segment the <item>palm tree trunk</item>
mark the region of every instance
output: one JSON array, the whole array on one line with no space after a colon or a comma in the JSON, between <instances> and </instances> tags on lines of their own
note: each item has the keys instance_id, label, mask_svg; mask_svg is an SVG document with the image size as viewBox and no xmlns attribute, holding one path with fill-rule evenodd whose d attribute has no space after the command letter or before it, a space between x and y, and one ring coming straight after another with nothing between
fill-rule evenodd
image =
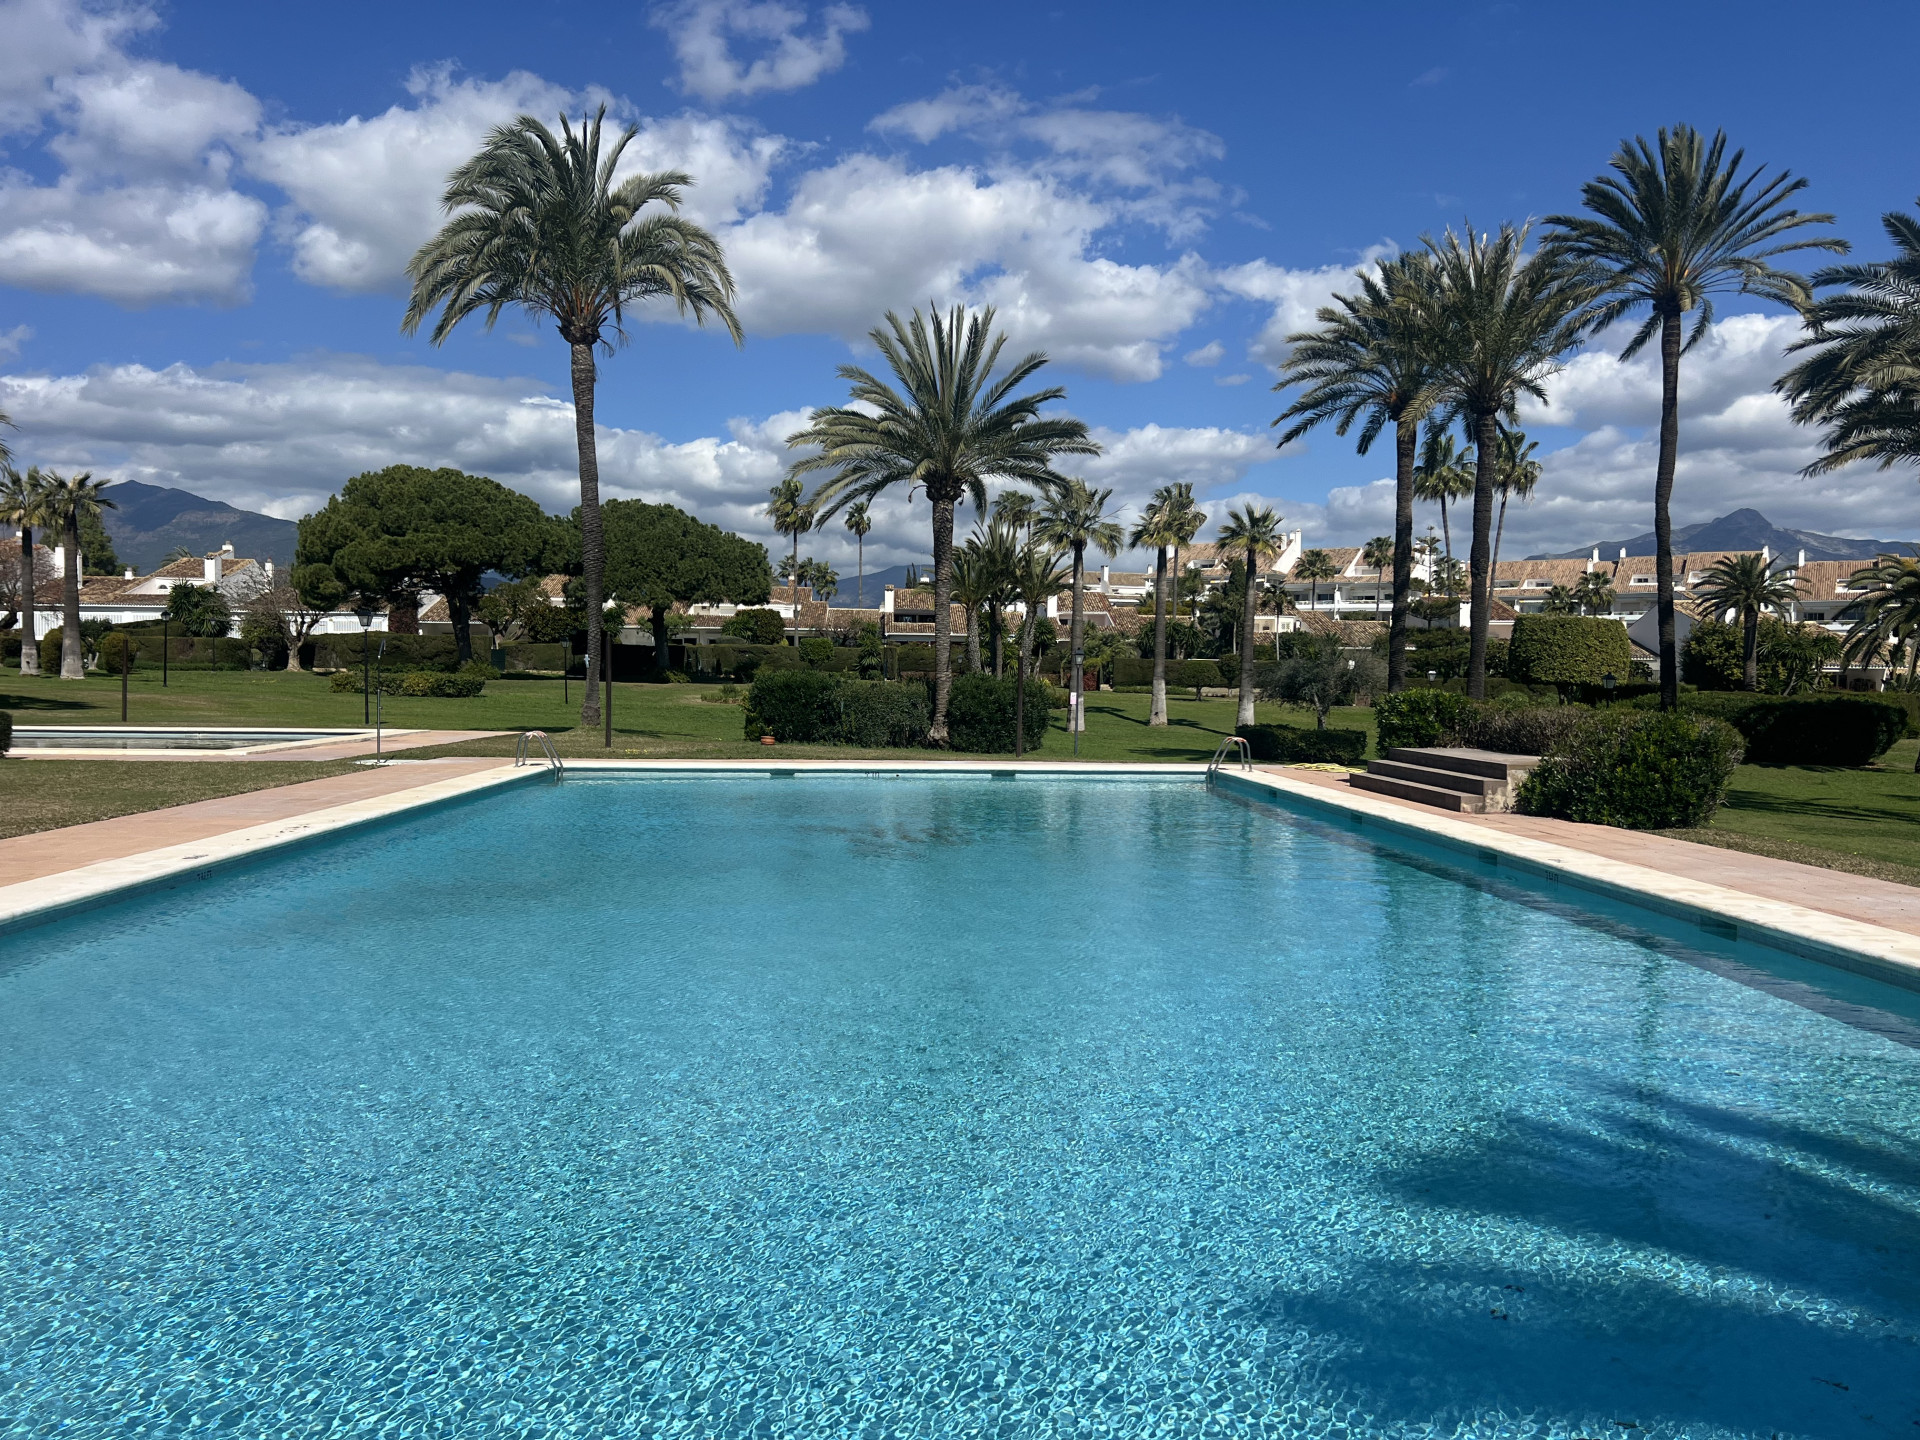
<instances>
[{"instance_id":1,"label":"palm tree trunk","mask_svg":"<svg viewBox=\"0 0 1920 1440\"><path fill-rule=\"evenodd\" d=\"M1016 715L1015 758L1022 758L1024 754L1024 730L1025 684L1031 639L1036 628L1034 609L1029 603L1028 613L1024 615L1016 634L1015 656L1016 660Z\"/></svg>"},{"instance_id":2,"label":"palm tree trunk","mask_svg":"<svg viewBox=\"0 0 1920 1440\"><path fill-rule=\"evenodd\" d=\"M1744 619L1743 685L1747 692L1757 691L1757 643L1759 612L1756 607L1746 610Z\"/></svg>"},{"instance_id":3,"label":"palm tree trunk","mask_svg":"<svg viewBox=\"0 0 1920 1440\"><path fill-rule=\"evenodd\" d=\"M956 495L946 494L944 485L938 495L929 487L933 518L935 688L934 712L928 735L929 745L944 748L948 742L947 711L951 689L951 633L949 608L953 579L953 526Z\"/></svg>"},{"instance_id":4,"label":"palm tree trunk","mask_svg":"<svg viewBox=\"0 0 1920 1440\"><path fill-rule=\"evenodd\" d=\"M1677 310L1661 318L1662 403L1654 501L1656 550L1657 616L1660 656L1661 709L1677 709L1678 665L1675 632L1675 604L1670 506L1676 468L1678 435L1678 409L1677 396L1682 335L1682 317Z\"/></svg>"},{"instance_id":5,"label":"palm tree trunk","mask_svg":"<svg viewBox=\"0 0 1920 1440\"><path fill-rule=\"evenodd\" d=\"M1490 413L1477 416L1476 470L1470 558L1470 591L1471 605L1468 698L1485 700L1486 670L1491 584L1490 553L1497 439L1496 416Z\"/></svg>"},{"instance_id":6,"label":"palm tree trunk","mask_svg":"<svg viewBox=\"0 0 1920 1440\"><path fill-rule=\"evenodd\" d=\"M857 535L857 604L858 608L864 608L864 535Z\"/></svg>"},{"instance_id":7,"label":"palm tree trunk","mask_svg":"<svg viewBox=\"0 0 1920 1440\"><path fill-rule=\"evenodd\" d=\"M80 557L77 513L69 513L63 527L62 543L64 552L63 617L63 637L60 679L65 680L84 680L84 655L80 627Z\"/></svg>"},{"instance_id":8,"label":"palm tree trunk","mask_svg":"<svg viewBox=\"0 0 1920 1440\"><path fill-rule=\"evenodd\" d=\"M1149 722L1149 727L1165 727L1168 723L1166 703L1167 607L1166 585L1167 575L1167 548L1163 545L1157 549L1155 593L1156 603L1154 637L1154 667Z\"/></svg>"},{"instance_id":9,"label":"palm tree trunk","mask_svg":"<svg viewBox=\"0 0 1920 1440\"><path fill-rule=\"evenodd\" d=\"M21 674L38 676L39 672L36 632L37 619L36 608L37 597L31 525L23 524L21 530L20 582L22 601L22 629Z\"/></svg>"},{"instance_id":10,"label":"palm tree trunk","mask_svg":"<svg viewBox=\"0 0 1920 1440\"><path fill-rule=\"evenodd\" d=\"M574 342L571 346L571 377L574 401L580 489L583 577L588 638L581 720L586 727L598 724L601 718L600 659L602 650L604 542L599 495L594 412L596 373L591 343Z\"/></svg>"},{"instance_id":11,"label":"palm tree trunk","mask_svg":"<svg viewBox=\"0 0 1920 1440\"><path fill-rule=\"evenodd\" d=\"M1076 732L1084 729L1084 667L1081 659L1083 651L1083 612L1084 544L1075 544L1073 551L1073 581L1068 662L1071 668L1069 729Z\"/></svg>"},{"instance_id":12,"label":"palm tree trunk","mask_svg":"<svg viewBox=\"0 0 1920 1440\"><path fill-rule=\"evenodd\" d=\"M1491 563L1492 587L1497 590L1497 574L1499 557L1504 527L1504 519L1509 498L1508 494L1503 491L1500 497L1497 523L1495 527Z\"/></svg>"},{"instance_id":13,"label":"palm tree trunk","mask_svg":"<svg viewBox=\"0 0 1920 1440\"><path fill-rule=\"evenodd\" d=\"M991 650L991 668L994 679L1004 678L1004 620L1000 604L992 601L989 606L989 635Z\"/></svg>"},{"instance_id":14,"label":"palm tree trunk","mask_svg":"<svg viewBox=\"0 0 1920 1440\"><path fill-rule=\"evenodd\" d=\"M977 606L969 606L967 614L967 660L969 673L978 674L981 670L981 650L979 628L979 610Z\"/></svg>"},{"instance_id":15,"label":"palm tree trunk","mask_svg":"<svg viewBox=\"0 0 1920 1440\"><path fill-rule=\"evenodd\" d=\"M1439 501L1442 519L1444 543L1445 547L1444 553L1449 560L1453 559L1451 548L1449 515L1447 498L1443 493Z\"/></svg>"},{"instance_id":16,"label":"palm tree trunk","mask_svg":"<svg viewBox=\"0 0 1920 1440\"><path fill-rule=\"evenodd\" d=\"M1254 545L1248 544L1245 578L1246 582L1241 625L1238 710L1237 725L1250 726L1255 723L1255 707L1253 679L1257 557Z\"/></svg>"},{"instance_id":17,"label":"palm tree trunk","mask_svg":"<svg viewBox=\"0 0 1920 1440\"><path fill-rule=\"evenodd\" d=\"M794 630L792 644L797 648L800 637L800 620L801 612L798 592L799 588L799 577L797 557L797 539L800 532L796 529L792 533L792 547L789 576L790 596L793 608L793 622Z\"/></svg>"}]
</instances>

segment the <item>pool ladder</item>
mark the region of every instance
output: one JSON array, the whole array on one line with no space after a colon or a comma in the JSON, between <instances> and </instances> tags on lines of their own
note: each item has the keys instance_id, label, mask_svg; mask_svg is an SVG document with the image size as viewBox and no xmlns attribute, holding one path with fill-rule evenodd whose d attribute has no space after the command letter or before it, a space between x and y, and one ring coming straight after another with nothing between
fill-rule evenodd
<instances>
[{"instance_id":1,"label":"pool ladder","mask_svg":"<svg viewBox=\"0 0 1920 1440\"><path fill-rule=\"evenodd\" d=\"M515 767L519 768L531 763L539 763L539 757L530 757L530 741L537 740L545 756L545 763L554 772L556 781L564 776L564 766L549 736L542 730L522 731L517 740Z\"/></svg>"},{"instance_id":2,"label":"pool ladder","mask_svg":"<svg viewBox=\"0 0 1920 1440\"><path fill-rule=\"evenodd\" d=\"M1253 768L1249 744L1245 738L1237 735L1231 735L1221 741L1207 767L1207 778L1210 784L1217 772L1224 767L1230 747L1237 749L1240 768L1249 772Z\"/></svg>"}]
</instances>

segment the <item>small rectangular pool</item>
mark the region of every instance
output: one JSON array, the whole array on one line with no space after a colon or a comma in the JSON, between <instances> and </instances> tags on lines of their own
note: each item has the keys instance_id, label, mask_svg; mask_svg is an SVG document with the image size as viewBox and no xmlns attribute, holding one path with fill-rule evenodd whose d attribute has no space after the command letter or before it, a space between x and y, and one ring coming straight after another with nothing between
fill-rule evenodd
<instances>
[{"instance_id":1,"label":"small rectangular pool","mask_svg":"<svg viewBox=\"0 0 1920 1440\"><path fill-rule=\"evenodd\" d=\"M373 738L373 729L265 729L104 726L15 726L10 747L15 751L78 750L205 751L264 750L301 747L320 742Z\"/></svg>"},{"instance_id":2,"label":"small rectangular pool","mask_svg":"<svg viewBox=\"0 0 1920 1440\"><path fill-rule=\"evenodd\" d=\"M1575 907L1497 871L1391 849L1195 780L767 775L586 779L520 787L0 939L0 1414L23 1435L760 1436L1876 1436L1920 1433L1920 996L1605 905Z\"/></svg>"}]
</instances>

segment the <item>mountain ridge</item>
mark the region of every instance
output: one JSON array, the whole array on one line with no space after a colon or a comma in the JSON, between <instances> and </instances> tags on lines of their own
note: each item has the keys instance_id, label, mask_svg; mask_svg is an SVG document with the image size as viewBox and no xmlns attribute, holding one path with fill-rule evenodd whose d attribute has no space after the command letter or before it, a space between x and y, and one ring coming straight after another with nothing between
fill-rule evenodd
<instances>
[{"instance_id":1,"label":"mountain ridge","mask_svg":"<svg viewBox=\"0 0 1920 1440\"><path fill-rule=\"evenodd\" d=\"M105 492L117 507L102 512L106 530L122 563L144 574L161 567L168 552L182 547L199 556L232 542L238 557L272 562L283 576L292 565L297 529L295 522L241 509L176 488L156 486L136 481L119 481Z\"/></svg>"},{"instance_id":2,"label":"mountain ridge","mask_svg":"<svg viewBox=\"0 0 1920 1440\"><path fill-rule=\"evenodd\" d=\"M1757 551L1765 546L1774 556L1795 555L1804 548L1808 560L1871 560L1882 553L1904 553L1916 542L1901 540L1853 539L1775 526L1756 510L1745 507L1711 520L1673 530L1673 551ZM1596 542L1602 559L1612 560L1624 549L1627 556L1642 557L1656 554L1654 533L1648 532L1628 539ZM1567 551L1528 555L1527 560L1586 559L1597 546L1589 545Z\"/></svg>"}]
</instances>

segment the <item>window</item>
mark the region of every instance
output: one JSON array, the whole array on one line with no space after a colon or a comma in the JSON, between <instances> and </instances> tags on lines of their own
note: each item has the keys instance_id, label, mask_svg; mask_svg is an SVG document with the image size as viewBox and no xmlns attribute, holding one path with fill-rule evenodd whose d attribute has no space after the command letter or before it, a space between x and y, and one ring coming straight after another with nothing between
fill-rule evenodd
<instances>
[{"instance_id":1,"label":"window","mask_svg":"<svg viewBox=\"0 0 1920 1440\"><path fill-rule=\"evenodd\" d=\"M1651 575L1645 575L1637 574L1631 577L1631 584L1636 586L1645 585L1650 586L1656 584L1656 577Z\"/></svg>"}]
</instances>

